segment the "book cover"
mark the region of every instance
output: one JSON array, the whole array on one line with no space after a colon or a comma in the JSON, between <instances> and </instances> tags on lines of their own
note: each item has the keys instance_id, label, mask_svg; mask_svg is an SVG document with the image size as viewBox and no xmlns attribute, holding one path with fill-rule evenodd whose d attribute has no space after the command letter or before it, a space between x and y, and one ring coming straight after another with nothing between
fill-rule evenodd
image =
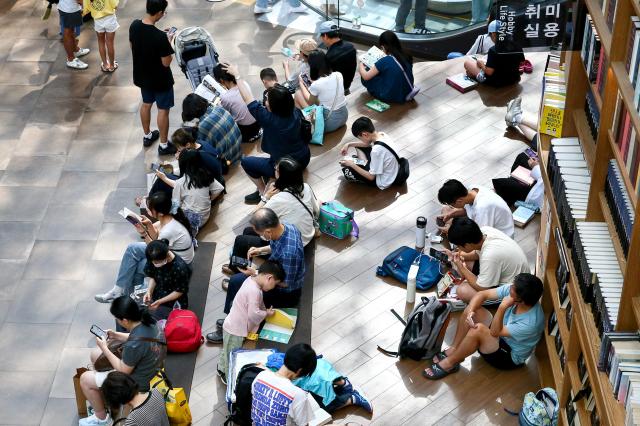
<instances>
[{"instance_id":1,"label":"book cover","mask_svg":"<svg viewBox=\"0 0 640 426\"><path fill-rule=\"evenodd\" d=\"M515 224L520 227L523 227L531 221L535 214L535 212L523 206L519 206L513 213L513 218Z\"/></svg>"},{"instance_id":2,"label":"book cover","mask_svg":"<svg viewBox=\"0 0 640 426\"><path fill-rule=\"evenodd\" d=\"M390 105L379 100L375 99L373 99L364 105L371 109L378 112L383 112L389 109Z\"/></svg>"},{"instance_id":3,"label":"book cover","mask_svg":"<svg viewBox=\"0 0 640 426\"><path fill-rule=\"evenodd\" d=\"M534 185L535 179L531 175L531 170L528 169L522 166L518 166L516 169L511 172L511 177L527 185Z\"/></svg>"},{"instance_id":4,"label":"book cover","mask_svg":"<svg viewBox=\"0 0 640 426\"><path fill-rule=\"evenodd\" d=\"M286 344L288 343L295 329L295 325L297 321L298 311L296 308L282 308L280 309L275 309L276 313L271 317L267 317L264 325L259 334L259 337L266 340L274 341Z\"/></svg>"},{"instance_id":5,"label":"book cover","mask_svg":"<svg viewBox=\"0 0 640 426\"><path fill-rule=\"evenodd\" d=\"M446 79L446 84L447 84L462 93L465 93L473 89L478 86L478 82L466 75L466 73L461 73L451 76Z\"/></svg>"}]
</instances>

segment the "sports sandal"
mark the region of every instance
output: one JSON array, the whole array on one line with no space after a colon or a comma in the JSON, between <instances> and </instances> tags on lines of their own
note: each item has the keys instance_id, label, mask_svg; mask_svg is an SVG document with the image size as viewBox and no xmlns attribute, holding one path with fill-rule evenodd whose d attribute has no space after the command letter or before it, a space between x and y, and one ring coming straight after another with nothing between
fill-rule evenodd
<instances>
[{"instance_id":1,"label":"sports sandal","mask_svg":"<svg viewBox=\"0 0 640 426\"><path fill-rule=\"evenodd\" d=\"M432 361L435 365L436 364L447 358L445 351L441 351L434 355L434 357ZM435 361L436 360L438 361Z\"/></svg>"},{"instance_id":2,"label":"sports sandal","mask_svg":"<svg viewBox=\"0 0 640 426\"><path fill-rule=\"evenodd\" d=\"M104 66L104 63L101 63L100 67L102 72L106 72L104 73L110 72L109 69Z\"/></svg>"},{"instance_id":3,"label":"sports sandal","mask_svg":"<svg viewBox=\"0 0 640 426\"><path fill-rule=\"evenodd\" d=\"M114 61L113 64L113 68L107 69L109 70L107 71L112 73L118 69L118 65L119 66L117 61Z\"/></svg>"},{"instance_id":4,"label":"sports sandal","mask_svg":"<svg viewBox=\"0 0 640 426\"><path fill-rule=\"evenodd\" d=\"M446 370L439 366L439 364L433 364L431 367L432 374L427 373L427 369L423 370L422 374L426 379L433 380L439 380L449 375L458 371L461 365L457 364L449 370Z\"/></svg>"}]
</instances>

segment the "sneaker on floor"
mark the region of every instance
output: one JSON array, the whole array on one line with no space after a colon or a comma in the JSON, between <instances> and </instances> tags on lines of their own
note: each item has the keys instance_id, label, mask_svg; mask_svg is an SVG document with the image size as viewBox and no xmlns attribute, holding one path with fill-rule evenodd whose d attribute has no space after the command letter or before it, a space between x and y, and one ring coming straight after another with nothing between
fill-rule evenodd
<instances>
[{"instance_id":1,"label":"sneaker on floor","mask_svg":"<svg viewBox=\"0 0 640 426\"><path fill-rule=\"evenodd\" d=\"M226 374L220 370L218 369L216 369L217 374L220 379L221 380L223 384L227 385Z\"/></svg>"},{"instance_id":2,"label":"sneaker on floor","mask_svg":"<svg viewBox=\"0 0 640 426\"><path fill-rule=\"evenodd\" d=\"M96 294L94 297L97 302L104 303L111 303L115 298L119 297L123 294L121 289L119 287L115 286L114 287L114 288L103 294Z\"/></svg>"},{"instance_id":3,"label":"sneaker on floor","mask_svg":"<svg viewBox=\"0 0 640 426\"><path fill-rule=\"evenodd\" d=\"M517 115L522 113L520 109L521 98L519 97L508 102L507 107L507 111L505 115L505 122L508 127L514 127L518 124L513 120Z\"/></svg>"},{"instance_id":4,"label":"sneaker on floor","mask_svg":"<svg viewBox=\"0 0 640 426\"><path fill-rule=\"evenodd\" d=\"M371 403L368 398L366 398L362 392L356 389L354 389L352 394L354 401L354 405L359 406L363 408L368 412L373 414L373 407Z\"/></svg>"},{"instance_id":5,"label":"sneaker on floor","mask_svg":"<svg viewBox=\"0 0 640 426\"><path fill-rule=\"evenodd\" d=\"M222 332L218 331L215 332L207 333L206 338L207 342L215 344L219 344L223 343L223 337Z\"/></svg>"},{"instance_id":6,"label":"sneaker on floor","mask_svg":"<svg viewBox=\"0 0 640 426\"><path fill-rule=\"evenodd\" d=\"M94 414L90 416L79 420L79 426L100 426L111 425L112 422L110 417L108 413L107 414L106 418L101 420L102 419L97 418L95 414Z\"/></svg>"},{"instance_id":7,"label":"sneaker on floor","mask_svg":"<svg viewBox=\"0 0 640 426\"><path fill-rule=\"evenodd\" d=\"M270 6L264 8L256 6L254 8L254 14L259 14L268 13L272 11L272 7Z\"/></svg>"},{"instance_id":8,"label":"sneaker on floor","mask_svg":"<svg viewBox=\"0 0 640 426\"><path fill-rule=\"evenodd\" d=\"M90 53L90 49L88 48L79 48L79 50L75 52L74 53L75 57L78 58L86 55Z\"/></svg>"},{"instance_id":9,"label":"sneaker on floor","mask_svg":"<svg viewBox=\"0 0 640 426\"><path fill-rule=\"evenodd\" d=\"M177 151L176 147L172 143L168 142L166 148L162 148L159 144L158 149L158 153L160 156L167 155L172 155L176 153Z\"/></svg>"},{"instance_id":10,"label":"sneaker on floor","mask_svg":"<svg viewBox=\"0 0 640 426\"><path fill-rule=\"evenodd\" d=\"M305 13L309 10L308 9L305 5L301 5L297 7L292 7L290 10L289 8L289 13Z\"/></svg>"},{"instance_id":11,"label":"sneaker on floor","mask_svg":"<svg viewBox=\"0 0 640 426\"><path fill-rule=\"evenodd\" d=\"M149 134L151 135L147 135L143 136L143 143L144 147L148 147L150 146L159 138L160 134L158 130L154 130Z\"/></svg>"},{"instance_id":12,"label":"sneaker on floor","mask_svg":"<svg viewBox=\"0 0 640 426\"><path fill-rule=\"evenodd\" d=\"M70 68L75 69L82 70L88 68L88 64L85 63L77 58L72 59L74 60L68 61L66 62L66 66Z\"/></svg>"},{"instance_id":13,"label":"sneaker on floor","mask_svg":"<svg viewBox=\"0 0 640 426\"><path fill-rule=\"evenodd\" d=\"M261 200L260 194L258 190L244 197L244 199L245 203L250 204L258 204Z\"/></svg>"}]
</instances>

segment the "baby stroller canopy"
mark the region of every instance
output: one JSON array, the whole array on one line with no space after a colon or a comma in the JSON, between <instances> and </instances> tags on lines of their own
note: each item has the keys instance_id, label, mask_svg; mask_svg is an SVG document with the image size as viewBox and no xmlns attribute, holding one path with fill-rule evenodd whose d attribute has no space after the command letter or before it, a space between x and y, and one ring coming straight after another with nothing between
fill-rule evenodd
<instances>
[{"instance_id":1,"label":"baby stroller canopy","mask_svg":"<svg viewBox=\"0 0 640 426\"><path fill-rule=\"evenodd\" d=\"M174 49L176 59L182 70L194 89L199 85L205 76L212 73L213 69L218 64L218 54L215 48L212 36L207 30L201 27L187 27L175 33L174 42Z\"/></svg>"}]
</instances>

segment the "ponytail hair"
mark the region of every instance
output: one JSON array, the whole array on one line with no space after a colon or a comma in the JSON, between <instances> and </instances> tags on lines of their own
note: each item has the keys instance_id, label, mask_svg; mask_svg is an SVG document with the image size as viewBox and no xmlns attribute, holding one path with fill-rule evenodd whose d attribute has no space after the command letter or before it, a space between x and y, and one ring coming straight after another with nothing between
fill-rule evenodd
<instances>
[{"instance_id":1,"label":"ponytail hair","mask_svg":"<svg viewBox=\"0 0 640 426\"><path fill-rule=\"evenodd\" d=\"M148 197L147 204L150 209L156 212L171 216L181 224L187 231L190 237L193 238L190 223L181 208L173 205L171 197L166 192L158 191Z\"/></svg>"},{"instance_id":2,"label":"ponytail hair","mask_svg":"<svg viewBox=\"0 0 640 426\"><path fill-rule=\"evenodd\" d=\"M115 299L114 299L110 307L110 313L117 319L122 320L126 319L135 322L140 322L145 325L150 326L156 323L156 321L151 315L146 308L140 308L136 302L128 295L123 295Z\"/></svg>"}]
</instances>

